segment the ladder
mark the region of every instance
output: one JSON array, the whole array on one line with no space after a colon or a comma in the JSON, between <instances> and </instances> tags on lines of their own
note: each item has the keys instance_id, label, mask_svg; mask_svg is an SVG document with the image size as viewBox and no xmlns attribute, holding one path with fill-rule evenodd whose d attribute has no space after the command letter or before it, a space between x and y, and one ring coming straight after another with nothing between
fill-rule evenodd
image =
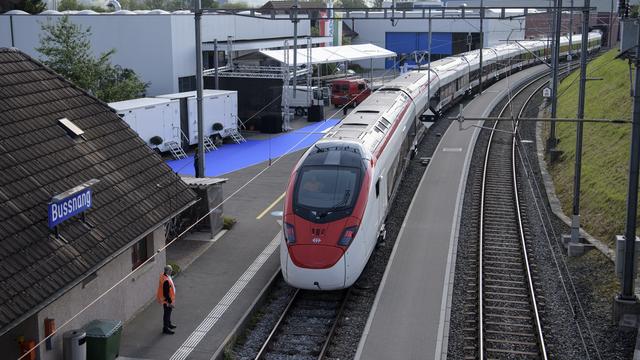
<instances>
[{"instance_id":1,"label":"ladder","mask_svg":"<svg viewBox=\"0 0 640 360\"><path fill-rule=\"evenodd\" d=\"M239 143L246 142L246 139L239 133L237 129L231 129L230 131L229 129L229 134L233 140L234 141L239 144Z\"/></svg>"},{"instance_id":2,"label":"ladder","mask_svg":"<svg viewBox=\"0 0 640 360\"><path fill-rule=\"evenodd\" d=\"M204 151L207 152L215 150L217 150L217 148L214 143L213 143L209 137L204 137Z\"/></svg>"},{"instance_id":3,"label":"ladder","mask_svg":"<svg viewBox=\"0 0 640 360\"><path fill-rule=\"evenodd\" d=\"M166 143L167 147L168 146L171 153L174 158L177 159L187 158L186 154L182 148L178 143L174 141L171 141Z\"/></svg>"}]
</instances>

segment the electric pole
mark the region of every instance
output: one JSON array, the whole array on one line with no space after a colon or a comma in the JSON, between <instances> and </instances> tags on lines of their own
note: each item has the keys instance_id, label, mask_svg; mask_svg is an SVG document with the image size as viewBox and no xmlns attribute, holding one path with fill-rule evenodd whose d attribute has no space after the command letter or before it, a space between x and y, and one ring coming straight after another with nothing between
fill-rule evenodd
<instances>
[{"instance_id":1,"label":"electric pole","mask_svg":"<svg viewBox=\"0 0 640 360\"><path fill-rule=\"evenodd\" d=\"M561 16L562 0L556 0L556 11L554 33L554 42L552 50L552 72L551 91L552 89L551 98L551 118L554 119L557 117L557 98L558 76L558 68L560 48L561 28L562 17ZM547 151L550 153L555 150L557 144L556 133L556 124L554 120L551 120L550 125L550 132L549 137L547 140ZM553 157L551 157L552 161Z\"/></svg>"},{"instance_id":2,"label":"electric pole","mask_svg":"<svg viewBox=\"0 0 640 360\"><path fill-rule=\"evenodd\" d=\"M636 224L638 193L638 181L640 162L640 45L640 31L638 31L636 46L635 65L635 85L633 93L634 102L633 105L632 124L631 154L629 170L629 182L628 191L625 236L624 259L622 279L622 291L618 296L616 300L618 305L623 307L629 303L637 305L637 299L634 293L634 279Z\"/></svg>"},{"instance_id":3,"label":"electric pole","mask_svg":"<svg viewBox=\"0 0 640 360\"><path fill-rule=\"evenodd\" d=\"M201 38L201 22L202 12L200 0L195 0L195 30L196 52L196 71L197 115L198 139L197 152L196 177L205 177L204 154L204 136L203 113L202 103L203 93L203 72L202 61Z\"/></svg>"},{"instance_id":4,"label":"electric pole","mask_svg":"<svg viewBox=\"0 0 640 360\"><path fill-rule=\"evenodd\" d=\"M480 3L480 43L479 66L479 94L482 94L483 88L482 78L483 74L483 50L484 44L483 23L484 13L483 0L481 0Z\"/></svg>"},{"instance_id":5,"label":"electric pole","mask_svg":"<svg viewBox=\"0 0 640 360\"><path fill-rule=\"evenodd\" d=\"M574 176L573 199L573 211L571 225L571 238L570 243L575 244L580 244L580 196L581 174L582 142L583 140L583 123L578 120L576 135L576 154ZM579 92L579 99L577 117L579 119L584 119L585 100L586 92L586 81L588 46L589 12L590 0L585 0L584 4L584 8L582 16L583 23L582 28L580 75Z\"/></svg>"}]
</instances>

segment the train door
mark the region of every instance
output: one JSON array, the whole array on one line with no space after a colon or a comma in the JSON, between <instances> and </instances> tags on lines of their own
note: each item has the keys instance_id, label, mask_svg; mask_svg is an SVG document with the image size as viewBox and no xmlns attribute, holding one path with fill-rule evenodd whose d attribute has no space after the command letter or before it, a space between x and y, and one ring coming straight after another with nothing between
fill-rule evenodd
<instances>
[{"instance_id":1,"label":"train door","mask_svg":"<svg viewBox=\"0 0 640 360\"><path fill-rule=\"evenodd\" d=\"M386 212L388 200L386 178L382 174L386 173L384 170L379 173L381 174L376 181L374 185L374 189L376 198L377 208L377 218L379 227L376 231L384 224L386 216ZM372 237L373 241L377 241L377 237Z\"/></svg>"}]
</instances>

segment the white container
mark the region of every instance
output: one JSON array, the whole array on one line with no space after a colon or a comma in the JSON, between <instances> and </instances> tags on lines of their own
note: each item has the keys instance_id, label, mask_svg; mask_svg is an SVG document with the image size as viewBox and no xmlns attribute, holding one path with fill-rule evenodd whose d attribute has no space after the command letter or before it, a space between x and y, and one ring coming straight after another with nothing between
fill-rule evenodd
<instances>
[{"instance_id":1,"label":"white container","mask_svg":"<svg viewBox=\"0 0 640 360\"><path fill-rule=\"evenodd\" d=\"M232 130L237 130L237 107L238 109L237 91L225 90L210 90L208 89L203 91L203 115L204 137L219 137L223 138L229 136ZM189 140L187 145L192 145L197 144L198 140L197 121L197 106L196 91L162 95L158 95L156 98L176 100L180 101L180 118L181 130ZM221 130L214 130L214 125L219 128L217 124L221 124Z\"/></svg>"},{"instance_id":2,"label":"white container","mask_svg":"<svg viewBox=\"0 0 640 360\"><path fill-rule=\"evenodd\" d=\"M109 105L116 110L119 116L153 149L157 148L161 152L169 151L168 142L173 141L180 143L180 123L179 102L174 100L167 99L147 98L135 99L111 103ZM162 142L159 146L151 143L151 139L157 136L161 137Z\"/></svg>"}]
</instances>

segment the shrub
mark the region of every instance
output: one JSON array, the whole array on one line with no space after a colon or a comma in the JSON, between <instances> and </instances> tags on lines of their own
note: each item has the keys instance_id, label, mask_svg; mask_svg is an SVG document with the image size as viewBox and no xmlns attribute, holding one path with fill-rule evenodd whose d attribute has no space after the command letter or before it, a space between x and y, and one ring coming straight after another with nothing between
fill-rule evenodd
<instances>
[{"instance_id":1,"label":"shrub","mask_svg":"<svg viewBox=\"0 0 640 360\"><path fill-rule=\"evenodd\" d=\"M237 221L236 219L232 217L224 216L223 219L223 229L228 230L229 230L234 226Z\"/></svg>"}]
</instances>

